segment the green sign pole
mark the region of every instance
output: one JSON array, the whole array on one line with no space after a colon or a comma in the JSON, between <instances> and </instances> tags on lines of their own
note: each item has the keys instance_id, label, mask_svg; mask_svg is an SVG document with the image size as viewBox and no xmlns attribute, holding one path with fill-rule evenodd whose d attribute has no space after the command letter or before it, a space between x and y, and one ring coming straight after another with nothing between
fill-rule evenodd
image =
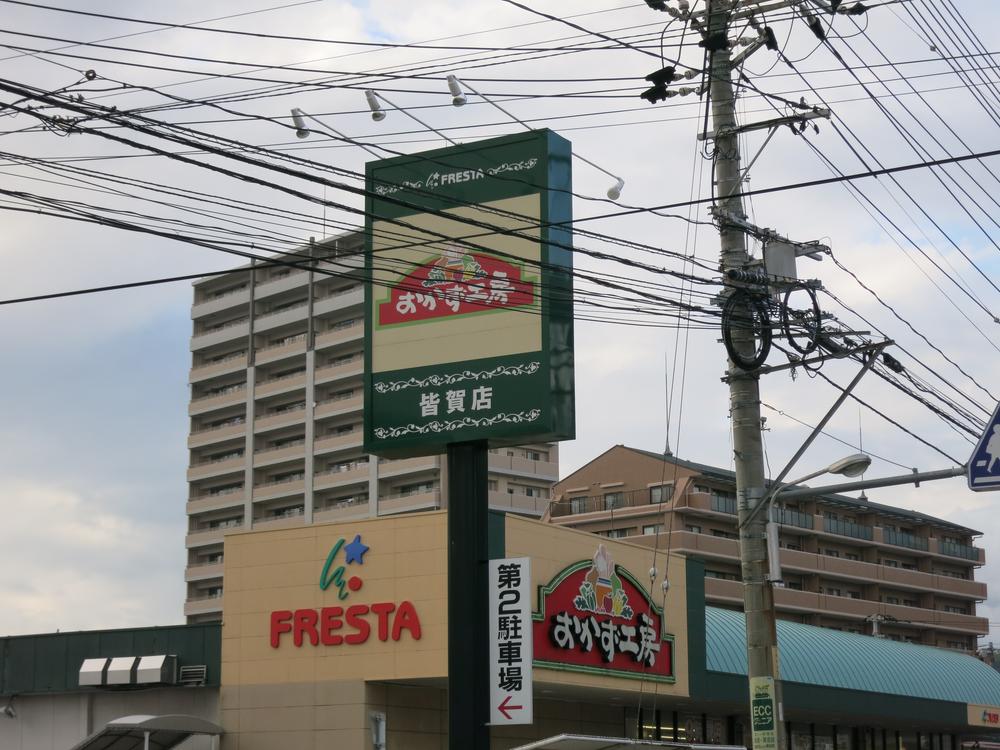
<instances>
[{"instance_id":1,"label":"green sign pole","mask_svg":"<svg viewBox=\"0 0 1000 750\"><path fill-rule=\"evenodd\" d=\"M454 750L489 750L489 722L489 676L484 674L489 660L488 597L488 449L485 441L449 444L447 451L448 490L448 658L449 749Z\"/></svg>"}]
</instances>

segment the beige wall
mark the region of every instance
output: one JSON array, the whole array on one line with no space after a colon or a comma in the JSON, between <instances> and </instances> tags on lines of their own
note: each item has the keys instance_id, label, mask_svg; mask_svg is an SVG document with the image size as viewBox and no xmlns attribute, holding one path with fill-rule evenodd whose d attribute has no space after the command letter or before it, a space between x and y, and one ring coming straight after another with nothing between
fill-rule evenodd
<instances>
[{"instance_id":1,"label":"beige wall","mask_svg":"<svg viewBox=\"0 0 1000 750\"><path fill-rule=\"evenodd\" d=\"M642 584L648 583L648 572L654 563L653 550L629 543L600 538L585 532L555 528L548 524L508 515L506 519L506 553L508 557L529 556L532 562L533 597L539 586L547 584L561 571L574 562L592 559L598 545L603 543L612 555L615 563L627 569ZM658 683L657 693L666 696L688 696L685 558L671 554L668 569L670 587L663 612L666 632L674 636L674 672L677 681L672 684ZM535 669L535 684L543 682L558 685L576 685L622 691L649 690L649 683L632 679L601 676L549 669ZM657 577L652 600L660 607L662 600L660 584L668 557L661 549L656 556Z\"/></svg>"},{"instance_id":2,"label":"beige wall","mask_svg":"<svg viewBox=\"0 0 1000 750\"><path fill-rule=\"evenodd\" d=\"M388 748L447 749L447 638L446 513L435 512L338 524L319 524L304 528L236 533L226 537L221 706L221 721L226 731L222 750L314 750L321 747L355 750L371 748L369 717L373 710L387 714ZM624 726L623 705L632 705L631 695L651 685L637 680L536 668L535 725L493 731L493 748L503 749L565 731L620 734ZM399 642L377 640L374 630L365 644L294 647L291 634L282 634L279 649L270 646L270 613L276 611L403 601L412 601L421 621L421 639L415 642L406 631ZM506 519L506 555L532 557L533 586L543 585L570 564L591 558L602 540L617 562L643 582L653 562L652 550L509 515ZM666 629L674 638L675 683L656 685L660 698L685 697L688 691L684 559L671 555L669 569L671 585L665 608ZM346 566L364 580L362 588L339 602L334 587L321 591L319 577L330 548L339 539L352 540L357 533L369 548L362 566ZM667 557L658 553L657 593Z\"/></svg>"},{"instance_id":3,"label":"beige wall","mask_svg":"<svg viewBox=\"0 0 1000 750\"><path fill-rule=\"evenodd\" d=\"M224 685L274 685L312 681L362 679L374 680L419 678L445 675L447 662L446 641L447 583L446 572L446 514L437 512L339 524L319 524L302 528L234 534L226 537L224 612L222 652L222 679ZM375 634L376 617L368 615L373 631L365 644L314 647L306 641L300 649L293 646L291 634L282 635L279 649L270 647L270 616L273 611L391 602L397 605L404 600L412 602L420 620L422 633L417 642L404 630L400 641L379 641ZM324 592L319 585L320 574L331 547L340 537L350 542L358 533L369 548L361 565L348 565L348 574L362 577L364 586L341 602L333 585Z\"/></svg>"}]
</instances>

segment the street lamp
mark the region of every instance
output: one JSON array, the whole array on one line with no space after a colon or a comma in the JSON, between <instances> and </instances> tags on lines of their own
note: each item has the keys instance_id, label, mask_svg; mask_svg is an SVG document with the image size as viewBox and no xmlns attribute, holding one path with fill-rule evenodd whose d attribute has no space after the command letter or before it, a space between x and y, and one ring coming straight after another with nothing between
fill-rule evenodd
<instances>
[{"instance_id":1,"label":"street lamp","mask_svg":"<svg viewBox=\"0 0 1000 750\"><path fill-rule=\"evenodd\" d=\"M808 480L828 473L842 475L850 478L859 476L867 470L871 463L871 457L863 453L856 453L840 459L826 467L789 482L783 483L771 491L762 502L758 503L740 526L749 525L764 508L771 508L776 497L786 489L802 483Z\"/></svg>"},{"instance_id":2,"label":"street lamp","mask_svg":"<svg viewBox=\"0 0 1000 750\"><path fill-rule=\"evenodd\" d=\"M770 510L779 494L785 489L802 483L810 479L826 474L836 474L851 478L859 476L867 470L871 463L871 457L863 453L856 453L840 459L824 468L774 488L764 500L755 507L744 522L743 527L751 522L762 508L767 508L768 518L765 529L767 556L769 570L768 578L773 584L782 581L779 553L779 544L778 525L772 520Z\"/></svg>"}]
</instances>

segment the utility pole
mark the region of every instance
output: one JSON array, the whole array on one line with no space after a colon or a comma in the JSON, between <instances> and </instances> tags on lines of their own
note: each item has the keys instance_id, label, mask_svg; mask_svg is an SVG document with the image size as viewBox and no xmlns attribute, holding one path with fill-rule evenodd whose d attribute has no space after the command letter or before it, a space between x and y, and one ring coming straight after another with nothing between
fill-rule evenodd
<instances>
[{"instance_id":1,"label":"utility pole","mask_svg":"<svg viewBox=\"0 0 1000 750\"><path fill-rule=\"evenodd\" d=\"M751 720L754 750L782 750L786 747L778 679L779 674L777 640L771 583L767 580L768 566L765 536L766 514L751 515L754 508L765 499L765 470L762 446L758 374L745 371L730 360L727 367L740 530L739 539L746 625ZM728 37L730 16L734 3L730 0L708 0L704 43L709 53L708 83L714 134L716 207L722 214L742 220L746 218L740 193L742 184L731 58ZM745 232L724 219L720 223L721 269L725 279L729 270L743 271L749 262ZM751 360L756 344L753 325L734 326L733 346ZM735 320L752 321L751 309L736 310Z\"/></svg>"}]
</instances>

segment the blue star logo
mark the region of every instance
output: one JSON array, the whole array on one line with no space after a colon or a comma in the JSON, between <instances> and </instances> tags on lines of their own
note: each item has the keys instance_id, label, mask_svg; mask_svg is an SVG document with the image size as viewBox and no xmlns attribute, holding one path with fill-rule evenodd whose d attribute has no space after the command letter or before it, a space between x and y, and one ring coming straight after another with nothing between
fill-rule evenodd
<instances>
[{"instance_id":1,"label":"blue star logo","mask_svg":"<svg viewBox=\"0 0 1000 750\"><path fill-rule=\"evenodd\" d=\"M357 534L353 540L344 547L345 553L345 563L350 564L355 562L360 565L363 564L363 556L370 548L361 542L361 535Z\"/></svg>"}]
</instances>

